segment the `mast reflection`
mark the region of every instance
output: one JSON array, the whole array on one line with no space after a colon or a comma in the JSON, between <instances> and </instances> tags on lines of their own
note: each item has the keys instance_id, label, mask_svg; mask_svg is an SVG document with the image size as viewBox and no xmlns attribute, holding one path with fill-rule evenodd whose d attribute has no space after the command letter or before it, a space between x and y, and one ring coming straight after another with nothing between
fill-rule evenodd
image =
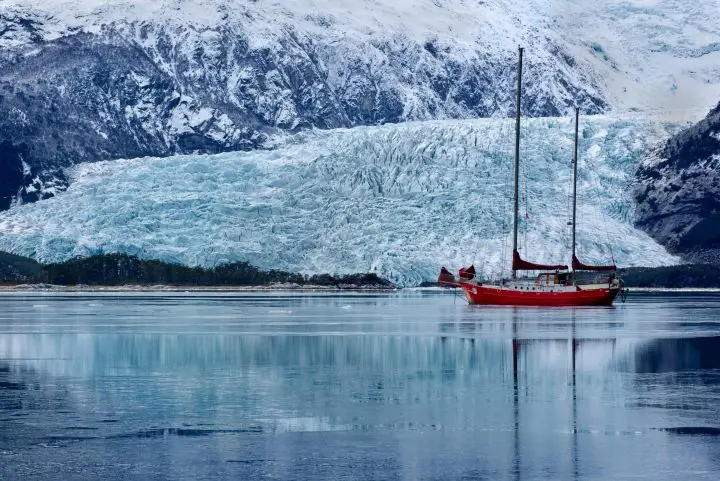
<instances>
[{"instance_id":1,"label":"mast reflection","mask_svg":"<svg viewBox=\"0 0 720 481\"><path fill-rule=\"evenodd\" d=\"M519 396L518 373L518 356L520 347L520 343L518 339L518 316L517 307L512 307L512 330L513 380L513 403L514 425L514 479L520 480L520 450L519 427Z\"/></svg>"},{"instance_id":2,"label":"mast reflection","mask_svg":"<svg viewBox=\"0 0 720 481\"><path fill-rule=\"evenodd\" d=\"M520 432L521 426L520 397L521 388L525 391L532 386L527 384L522 387L521 382L531 370L540 371L550 367L541 365L531 366L526 359L521 365L521 356L526 356L531 347L547 346L551 351L560 346L568 346L570 361L570 432L572 436L570 455L572 475L574 479L580 479L579 454L579 442L578 435L581 430L578 417L578 358L581 348L586 345L595 345L606 346L610 350L603 349L608 360L613 358L617 341L616 337L595 338L597 337L584 338L578 335L578 317L582 315L582 310L579 314L574 308L569 311L569 332L564 339L558 336L554 336L550 338L527 338L521 331L525 318L528 312L514 306L511 313L512 377L513 401L513 447L514 445L512 477L520 480L522 471L523 449L521 445ZM526 422L533 423L532 419L528 418Z\"/></svg>"}]
</instances>

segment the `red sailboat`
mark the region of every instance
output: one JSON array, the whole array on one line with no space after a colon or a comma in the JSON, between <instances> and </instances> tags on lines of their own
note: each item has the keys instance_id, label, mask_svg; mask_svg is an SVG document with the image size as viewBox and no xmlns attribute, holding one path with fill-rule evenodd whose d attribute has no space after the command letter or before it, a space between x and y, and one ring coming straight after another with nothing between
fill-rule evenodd
<instances>
[{"instance_id":1,"label":"red sailboat","mask_svg":"<svg viewBox=\"0 0 720 481\"><path fill-rule=\"evenodd\" d=\"M520 134L520 111L523 49L520 47L518 61L515 150L512 280L503 280L498 283L483 283L476 278L474 266L461 269L457 278L443 266L438 279L439 284L463 289L469 304L500 305L558 306L610 306L622 289L622 281L616 276L616 265L598 266L584 264L576 257L576 221L578 129L579 109L576 108L575 137L573 161L573 204L572 227L572 271L568 270L568 265L554 265L535 263L522 259L518 251L518 209ZM577 275L578 271L609 272L609 276L599 281L581 282ZM542 272L534 277L518 278L517 271L539 271L552 271Z\"/></svg>"}]
</instances>

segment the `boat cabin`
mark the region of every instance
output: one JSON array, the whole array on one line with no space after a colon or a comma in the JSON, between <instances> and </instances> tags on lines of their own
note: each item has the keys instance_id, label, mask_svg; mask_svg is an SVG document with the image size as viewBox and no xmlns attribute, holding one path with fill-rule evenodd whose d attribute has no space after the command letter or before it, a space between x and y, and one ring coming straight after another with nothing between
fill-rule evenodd
<instances>
[{"instance_id":1,"label":"boat cabin","mask_svg":"<svg viewBox=\"0 0 720 481\"><path fill-rule=\"evenodd\" d=\"M535 280L536 286L543 287L555 286L560 285L565 286L572 285L572 278L571 273L565 273L555 272L553 273L542 273L537 276Z\"/></svg>"}]
</instances>

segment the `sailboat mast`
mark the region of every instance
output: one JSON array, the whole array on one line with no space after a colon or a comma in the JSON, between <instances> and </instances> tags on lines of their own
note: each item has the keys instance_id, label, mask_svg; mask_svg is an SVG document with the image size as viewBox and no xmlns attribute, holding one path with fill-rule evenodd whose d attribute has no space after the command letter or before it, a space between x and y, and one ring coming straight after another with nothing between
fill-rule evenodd
<instances>
[{"instance_id":1,"label":"sailboat mast","mask_svg":"<svg viewBox=\"0 0 720 481\"><path fill-rule=\"evenodd\" d=\"M514 180L514 206L513 229L513 255L517 252L518 244L518 222L519 200L519 173L520 139L520 123L521 101L522 66L523 52L523 48L519 46L519 52L517 74L516 120L515 145ZM512 273L512 278L516 279L516 272L513 268Z\"/></svg>"},{"instance_id":2,"label":"sailboat mast","mask_svg":"<svg viewBox=\"0 0 720 481\"><path fill-rule=\"evenodd\" d=\"M573 164L573 193L572 228L572 250L573 260L576 256L576 221L577 199L577 180L578 158L578 142L579 120L579 107L575 107L575 132L574 141Z\"/></svg>"}]
</instances>

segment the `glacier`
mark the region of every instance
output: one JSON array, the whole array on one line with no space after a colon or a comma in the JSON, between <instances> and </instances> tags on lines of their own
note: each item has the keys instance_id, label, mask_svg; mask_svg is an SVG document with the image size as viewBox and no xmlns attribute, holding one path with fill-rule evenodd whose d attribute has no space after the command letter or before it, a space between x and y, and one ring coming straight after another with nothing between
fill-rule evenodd
<instances>
[{"instance_id":1,"label":"glacier","mask_svg":"<svg viewBox=\"0 0 720 481\"><path fill-rule=\"evenodd\" d=\"M514 122L511 118L412 122L374 127L307 131L287 138L274 150L150 158L84 163L68 168L69 188L55 197L32 204L17 205L0 214L0 249L46 262L60 261L74 257L117 252L191 265L211 266L234 261L247 261L257 266L306 273L335 273L374 272L407 287L436 277L440 265L456 268L474 262L483 278L506 275L509 269ZM679 130L679 123L604 116L581 118L579 179L578 256L588 263L603 263L615 258L619 266L654 266L680 262L644 232L634 228L633 175L640 160L653 145ZM522 121L521 223L520 242L522 256L535 261L568 261L573 124L568 118L538 118Z\"/></svg>"}]
</instances>

